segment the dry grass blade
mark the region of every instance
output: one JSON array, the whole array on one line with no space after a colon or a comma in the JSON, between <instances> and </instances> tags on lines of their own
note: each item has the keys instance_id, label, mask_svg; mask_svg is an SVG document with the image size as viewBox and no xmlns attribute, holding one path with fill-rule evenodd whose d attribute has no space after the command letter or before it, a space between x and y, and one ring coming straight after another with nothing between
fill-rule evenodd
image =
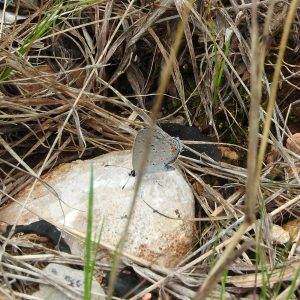
<instances>
[{"instance_id":1,"label":"dry grass blade","mask_svg":"<svg viewBox=\"0 0 300 300\"><path fill-rule=\"evenodd\" d=\"M291 276L299 254L299 231L295 233L289 243L279 244L272 236L273 225L284 232L290 222L298 222L300 213L299 200L300 189L299 148L296 141L300 131L300 87L299 83L300 65L299 9L297 1L255 1L248 3L229 1L111 1L21 1L2 5L1 15L8 11L16 20L10 25L1 20L0 99L0 196L1 210L20 198L19 192L26 186L42 185L58 201L65 201L43 178L46 172L64 163L93 158L107 152L131 149L137 130L146 126L158 128L162 123L177 123L191 126L209 136L209 141L182 141L186 147L176 162L192 188L196 204L196 216L190 219L197 227L197 235L188 254L171 270L141 259L105 243L100 244L110 252L119 251L118 260L132 266L149 285L146 291L164 296L185 299L210 297L216 299L262 298L271 299L299 298L299 278ZM44 277L39 269L54 261L64 264L84 265L81 258L60 253L50 249L40 240L33 243L28 236L9 239L1 236L1 295L8 299L18 298L32 299L38 284ZM223 155L222 161L215 161L206 155L191 149L193 144L218 147ZM47 220L75 239L84 240L84 233L65 227L56 220ZM96 260L96 275L112 271L112 266ZM242 242L251 243L257 241L256 254L253 248L240 248ZM64 290L61 284L50 279L48 284ZM192 159L185 156L187 149L195 155ZM10 222L17 225L20 213ZM222 276L223 270L230 270L230 276ZM125 242L129 219L121 243ZM108 294L112 296L113 280ZM142 291L132 299L144 296ZM68 290L70 297L79 296ZM22 211L29 209L25 202ZM142 178L137 177L137 186Z\"/></svg>"},{"instance_id":2,"label":"dry grass blade","mask_svg":"<svg viewBox=\"0 0 300 300\"><path fill-rule=\"evenodd\" d=\"M284 281L291 281L294 277L297 270L300 266L300 262L298 261L291 261L286 267L282 267L278 269L272 270L270 271L270 275L267 279L268 283L272 286L277 283L280 283ZM228 283L230 283L238 287L250 288L254 286L261 287L264 285L264 281L266 280L266 275L264 274L259 273L257 274L250 274L238 276L228 277Z\"/></svg>"},{"instance_id":3,"label":"dry grass blade","mask_svg":"<svg viewBox=\"0 0 300 300\"><path fill-rule=\"evenodd\" d=\"M157 119L157 116L161 108L164 93L166 89L169 79L171 73L171 69L176 59L177 52L179 48L180 42L183 32L182 28L184 28L188 18L188 9L185 12L184 18L180 24L178 29L176 33L175 40L171 49L170 57L167 61L165 66L162 70L161 79L160 84L158 90L158 95L156 99L155 103L152 109L150 128L148 136L147 143L145 144L144 159L138 169L138 174L136 177L134 192L128 214L128 220L125 225L123 233L119 243L115 258L114 259L114 265L111 273L109 286L108 291L108 300L112 297L116 279L117 274L116 270L120 263L121 259L121 252L125 245L129 229L130 223L134 215L134 210L137 199L138 194L142 181L143 172L146 166L146 163L149 152L151 141L153 134L153 129Z\"/></svg>"},{"instance_id":4,"label":"dry grass blade","mask_svg":"<svg viewBox=\"0 0 300 300\"><path fill-rule=\"evenodd\" d=\"M262 140L258 157L257 170L257 177L260 172L267 146L267 141L271 125L272 114L275 104L277 93L279 80L284 56L291 26L296 12L298 7L298 1L293 0L290 5L283 32L278 55L276 63L272 82L270 98L268 105L266 123L265 121Z\"/></svg>"},{"instance_id":5,"label":"dry grass blade","mask_svg":"<svg viewBox=\"0 0 300 300\"><path fill-rule=\"evenodd\" d=\"M238 244L240 242L241 238L246 231L248 227L244 222L239 228L238 230L227 246L220 259L217 261L209 275L205 280L198 291L197 292L197 296L196 294L195 299L206 299L215 286L219 279L228 267L227 262L230 261L230 258L235 248ZM234 256L232 260L233 261L239 256ZM243 252L237 254L241 255Z\"/></svg>"},{"instance_id":6,"label":"dry grass blade","mask_svg":"<svg viewBox=\"0 0 300 300\"><path fill-rule=\"evenodd\" d=\"M263 160L262 154L265 154L266 142L266 138L270 128L270 121L265 126L264 130L265 134L265 139L262 141L261 150L257 164L256 164L258 137L258 122L259 108L261 93L261 78L257 75L262 75L262 65L263 61L258 61L258 65L254 60L252 64L253 72L251 77L252 81L252 104L250 107L249 147L248 152L248 174L246 188L246 200L245 223L241 225L238 231L234 237L234 241L228 246L222 256L214 266L208 277L204 282L197 294L197 299L206 299L221 275L218 271L225 265L226 261L240 239L247 229L255 220L255 208L256 198L258 191L260 172ZM271 91L271 95L273 100L269 105L269 121L271 118L271 108L273 109L281 65L288 34L292 20L296 10L296 1L290 8L288 19L288 23L286 24L281 43L281 50L278 58L273 81L273 87ZM257 50L258 48L258 31L256 17L257 19L257 8L256 3L253 4L252 19L252 46L253 52L252 59L258 56Z\"/></svg>"},{"instance_id":7,"label":"dry grass blade","mask_svg":"<svg viewBox=\"0 0 300 300\"><path fill-rule=\"evenodd\" d=\"M246 196L245 205L246 203L246 222L251 225L255 220L255 205L257 201L258 189L259 185L256 168L258 140L259 124L258 125L259 115L259 110L261 99L262 87L261 83L262 77L262 67L264 63L264 57L260 60L254 59L259 56L259 42L257 18L257 2L255 1L252 7L252 34L251 38L252 42L251 48L252 50L251 91L251 102L249 114L249 133L248 144L247 169Z\"/></svg>"}]
</instances>

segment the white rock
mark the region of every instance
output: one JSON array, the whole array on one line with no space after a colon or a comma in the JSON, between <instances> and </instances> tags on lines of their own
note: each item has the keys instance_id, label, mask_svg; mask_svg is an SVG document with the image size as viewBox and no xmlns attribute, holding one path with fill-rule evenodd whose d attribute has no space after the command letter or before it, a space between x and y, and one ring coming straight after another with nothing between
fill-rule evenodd
<instances>
[{"instance_id":1,"label":"white rock","mask_svg":"<svg viewBox=\"0 0 300 300\"><path fill-rule=\"evenodd\" d=\"M54 280L56 284L60 283L71 287L71 290L75 290L83 293L84 289L84 271L80 270L76 270L67 266L57 264L53 263L49 263L44 270L46 275L50 282ZM32 295L42 299L53 300L65 300L74 299L73 297L69 297L64 293L52 285L40 284L40 290ZM96 299L100 300L105 299L105 292L97 281L93 279L92 284L92 295L91 299ZM77 297L80 299L83 297Z\"/></svg>"},{"instance_id":2,"label":"white rock","mask_svg":"<svg viewBox=\"0 0 300 300\"><path fill-rule=\"evenodd\" d=\"M38 183L30 196L26 206L28 210L23 212L18 224L27 224L39 219L38 216L48 219L52 219L60 223L84 233L86 229L87 204L90 180L91 164L93 162L94 172L94 229L104 222L104 227L100 241L113 245L117 244L122 234L127 218L129 208L132 202L135 178L128 175L132 167L131 160L131 153L127 151L121 151L103 155L92 160L83 161L79 160L68 164L61 165L46 175L44 179L52 188L52 192L42 183ZM173 266L188 253L193 244L193 238L195 234L195 224L190 220L194 218L194 204L193 195L190 187L179 170L174 170L145 176L137 198L134 217L131 222L127 242L124 250L129 253L164 266ZM13 223L20 208L17 204L13 203L0 211L0 220ZM66 238L74 254L82 255L84 247L73 239ZM30 186L17 195L17 199L23 203L29 192ZM57 198L58 194L62 202ZM127 181L126 187L122 188ZM54 189L57 194L53 193Z\"/></svg>"},{"instance_id":3,"label":"white rock","mask_svg":"<svg viewBox=\"0 0 300 300\"><path fill-rule=\"evenodd\" d=\"M3 9L0 9L0 22L3 23L8 24L12 24L19 20L22 20L27 18L29 16L25 16L17 15L14 13L7 11L5 11L3 15Z\"/></svg>"}]
</instances>

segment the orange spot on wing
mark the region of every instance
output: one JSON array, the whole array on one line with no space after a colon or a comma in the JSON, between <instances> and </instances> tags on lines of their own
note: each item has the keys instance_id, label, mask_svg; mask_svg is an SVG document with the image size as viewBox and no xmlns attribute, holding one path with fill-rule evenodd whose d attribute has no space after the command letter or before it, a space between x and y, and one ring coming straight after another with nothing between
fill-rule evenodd
<instances>
[{"instance_id":1,"label":"orange spot on wing","mask_svg":"<svg viewBox=\"0 0 300 300\"><path fill-rule=\"evenodd\" d=\"M173 146L170 148L172 153L176 153L177 151L177 147Z\"/></svg>"}]
</instances>

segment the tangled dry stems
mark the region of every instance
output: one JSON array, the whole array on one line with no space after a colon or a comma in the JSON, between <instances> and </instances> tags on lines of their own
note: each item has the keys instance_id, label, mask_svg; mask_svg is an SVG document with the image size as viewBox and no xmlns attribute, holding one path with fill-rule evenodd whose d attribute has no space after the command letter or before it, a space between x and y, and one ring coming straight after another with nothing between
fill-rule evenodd
<instances>
[{"instance_id":1,"label":"tangled dry stems","mask_svg":"<svg viewBox=\"0 0 300 300\"><path fill-rule=\"evenodd\" d=\"M68 5L46 0L43 7L25 8L23 1L20 9L30 14L26 20L2 28L1 41L1 71L10 70L9 76L2 78L2 94L0 100L0 139L1 204L5 203L36 177L64 162L93 157L106 152L131 148L135 131L145 125L149 111L154 104L162 67L168 58L178 23L183 15L182 1L175 1L175 5L166 0L141 3L114 1L80 4L75 1ZM172 72L159 121L175 121L182 117L187 124L196 126L213 135L218 142L247 147L247 132L250 95L251 51L251 4L198 2L193 5L187 27ZM228 244L231 236L243 219L243 205L247 172L245 159L247 151L238 151L240 160L217 163L206 160L196 161L182 160L180 164L190 182L199 182L205 193L194 192L199 206L199 220L209 217L213 221L199 221L199 241L191 253L175 272L168 270L143 268L136 266L136 270L153 284L152 289L164 285L165 291L179 298L195 296L194 291L210 268L210 259ZM284 262L294 256L294 247L275 246L270 237L270 223L280 224L299 216L299 155L286 149L285 139L299 129L295 120L299 119L299 8L290 35L284 60L269 142L277 152L277 158L263 167L260 183L260 197L265 200L257 210L257 216L270 222L262 222L260 249L267 270L281 264L278 268L289 269ZM275 4L271 19L268 35L258 37L266 43L266 56L262 85L261 125L263 125L271 78L278 51L278 46L289 3L282 1ZM31 267L39 257L38 253L28 259L29 263L16 269L20 262L6 251L3 255L1 268L10 274L2 279L7 283L1 292L18 296L28 293L27 287L19 282L31 280ZM233 275L260 270L261 266L254 263L256 249L251 246L228 267ZM224 298L233 299L252 292L248 287L234 287L229 279ZM48 20L43 34L27 41L31 47L24 46L24 41L50 15L57 16L55 21ZM260 1L258 5L258 21L261 26L266 19L272 1ZM242 240L255 240L255 231L249 228ZM66 262L75 258L56 254L50 258ZM226 183L219 181L214 187L208 176L226 179ZM230 197L225 196L228 189L236 190ZM275 295L271 284L268 291L270 297ZM219 298L220 285L212 296ZM32 254L40 249L35 244ZM11 274L22 274L22 278ZM282 250L290 254L282 255Z\"/></svg>"}]
</instances>

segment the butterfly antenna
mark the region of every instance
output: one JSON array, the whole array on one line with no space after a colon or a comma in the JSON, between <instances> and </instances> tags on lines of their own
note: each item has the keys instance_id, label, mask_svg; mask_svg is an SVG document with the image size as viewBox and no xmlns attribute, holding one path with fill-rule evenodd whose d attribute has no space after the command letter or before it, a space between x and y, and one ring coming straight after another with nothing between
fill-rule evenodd
<instances>
[{"instance_id":1,"label":"butterfly antenna","mask_svg":"<svg viewBox=\"0 0 300 300\"><path fill-rule=\"evenodd\" d=\"M132 169L122 166L109 164L105 164L107 165L104 165L104 167L117 167L125 169L130 169L130 170Z\"/></svg>"}]
</instances>

